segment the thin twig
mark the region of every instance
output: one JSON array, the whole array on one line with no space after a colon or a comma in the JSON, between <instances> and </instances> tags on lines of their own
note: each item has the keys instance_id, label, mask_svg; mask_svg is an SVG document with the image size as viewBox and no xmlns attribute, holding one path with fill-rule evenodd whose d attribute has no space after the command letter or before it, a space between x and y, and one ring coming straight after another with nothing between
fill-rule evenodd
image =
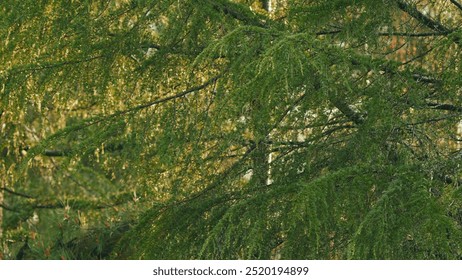
<instances>
[{"instance_id":1,"label":"thin twig","mask_svg":"<svg viewBox=\"0 0 462 280\"><path fill-rule=\"evenodd\" d=\"M5 191L9 193L20 197L29 198L33 198L35 197L26 194L15 191L6 187L0 187L0 191Z\"/></svg>"}]
</instances>

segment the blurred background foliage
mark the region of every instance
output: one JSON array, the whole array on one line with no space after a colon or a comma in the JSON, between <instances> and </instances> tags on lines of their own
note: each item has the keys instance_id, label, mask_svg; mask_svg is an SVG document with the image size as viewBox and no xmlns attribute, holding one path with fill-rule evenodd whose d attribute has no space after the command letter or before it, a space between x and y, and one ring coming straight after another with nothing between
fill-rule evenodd
<instances>
[{"instance_id":1,"label":"blurred background foliage","mask_svg":"<svg viewBox=\"0 0 462 280\"><path fill-rule=\"evenodd\" d=\"M435 0L311 0L219 0L15 1L7 0L0 2L0 130L0 259L447 259L462 258L461 142L462 138L461 74L462 2Z\"/></svg>"}]
</instances>

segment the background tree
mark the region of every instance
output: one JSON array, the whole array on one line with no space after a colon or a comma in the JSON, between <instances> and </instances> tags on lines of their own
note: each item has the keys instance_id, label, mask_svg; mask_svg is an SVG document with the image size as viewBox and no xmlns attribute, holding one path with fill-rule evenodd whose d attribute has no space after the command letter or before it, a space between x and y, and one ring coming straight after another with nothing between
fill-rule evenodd
<instances>
[{"instance_id":1,"label":"background tree","mask_svg":"<svg viewBox=\"0 0 462 280\"><path fill-rule=\"evenodd\" d=\"M362 259L457 259L461 256L460 141L455 129L461 118L460 89L461 4L457 1L342 1L270 1L249 1L207 0L161 1L80 1L3 1L1 5L1 128L4 138L1 144L3 258L162 258L267 259L271 258Z\"/></svg>"}]
</instances>

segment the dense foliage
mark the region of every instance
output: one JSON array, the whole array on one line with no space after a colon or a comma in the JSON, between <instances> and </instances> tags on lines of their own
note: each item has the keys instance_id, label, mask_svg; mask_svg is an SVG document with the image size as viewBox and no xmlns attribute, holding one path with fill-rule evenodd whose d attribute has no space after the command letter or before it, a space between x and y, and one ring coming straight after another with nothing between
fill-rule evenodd
<instances>
[{"instance_id":1,"label":"dense foliage","mask_svg":"<svg viewBox=\"0 0 462 280\"><path fill-rule=\"evenodd\" d=\"M461 136L461 88L462 2L437 0L311 0L254 1L250 0L217 0L19 1L5 0L0 2L0 88L1 100L0 185L1 259L198 259L462 259Z\"/></svg>"}]
</instances>

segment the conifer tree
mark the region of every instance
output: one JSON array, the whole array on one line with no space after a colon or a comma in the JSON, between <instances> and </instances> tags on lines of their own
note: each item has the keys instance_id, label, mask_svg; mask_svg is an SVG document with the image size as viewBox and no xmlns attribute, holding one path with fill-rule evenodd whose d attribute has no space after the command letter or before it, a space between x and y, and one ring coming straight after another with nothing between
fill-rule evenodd
<instances>
[{"instance_id":1,"label":"conifer tree","mask_svg":"<svg viewBox=\"0 0 462 280\"><path fill-rule=\"evenodd\" d=\"M460 68L462 3L458 1L294 0L218 0L18 1L4 0L0 4L0 88L1 100L0 185L1 258L64 259L200 259L458 259L462 258L461 136L456 130L462 118Z\"/></svg>"}]
</instances>

